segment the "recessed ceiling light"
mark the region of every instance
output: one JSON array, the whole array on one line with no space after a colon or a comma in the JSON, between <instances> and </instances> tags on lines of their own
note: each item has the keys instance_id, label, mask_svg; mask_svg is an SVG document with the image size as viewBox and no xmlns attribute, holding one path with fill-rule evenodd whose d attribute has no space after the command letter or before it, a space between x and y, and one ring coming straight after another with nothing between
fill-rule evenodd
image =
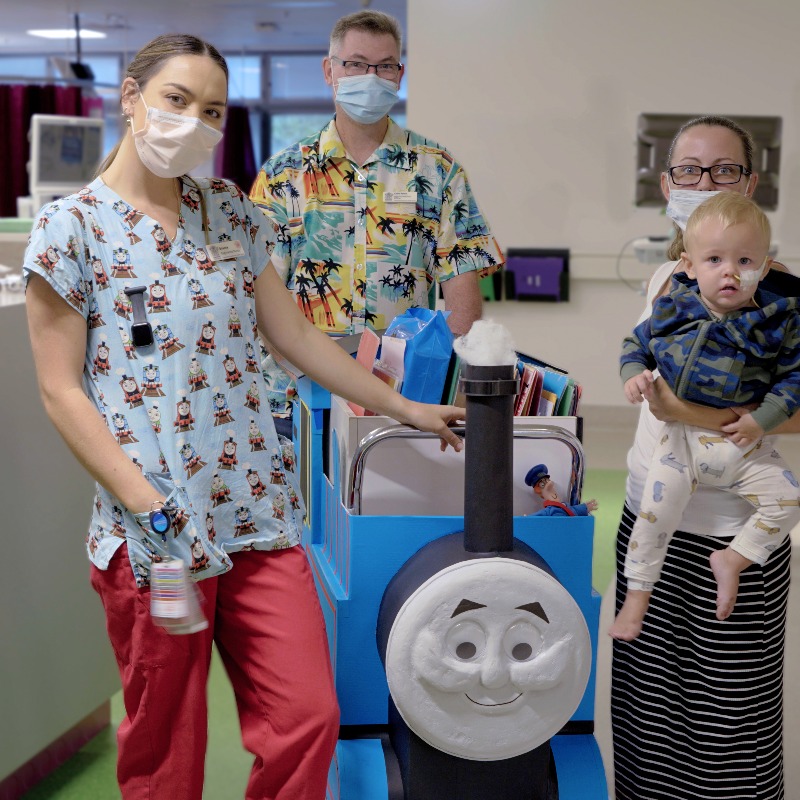
<instances>
[{"instance_id":1,"label":"recessed ceiling light","mask_svg":"<svg viewBox=\"0 0 800 800\"><path fill-rule=\"evenodd\" d=\"M28 30L26 34L49 39L76 39L76 29L36 29L34 30ZM106 34L102 32L88 29L80 29L80 39L99 39L106 38Z\"/></svg>"}]
</instances>

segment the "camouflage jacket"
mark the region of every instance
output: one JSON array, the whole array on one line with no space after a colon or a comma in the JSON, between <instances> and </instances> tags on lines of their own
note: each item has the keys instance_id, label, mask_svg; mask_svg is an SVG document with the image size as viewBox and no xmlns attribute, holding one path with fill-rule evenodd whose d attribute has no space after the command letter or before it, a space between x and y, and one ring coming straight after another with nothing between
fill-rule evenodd
<instances>
[{"instance_id":1,"label":"camouflage jacket","mask_svg":"<svg viewBox=\"0 0 800 800\"><path fill-rule=\"evenodd\" d=\"M670 293L656 301L651 317L636 327L632 335L624 339L621 360L621 375L624 382L647 369L658 368L661 375L679 398L699 404L720 408L756 403L760 404L752 415L765 431L771 430L793 415L800 407L800 328L796 298L779 296L760 287L754 298L759 307L739 310L714 320L701 301L696 282L683 274L673 276Z\"/></svg>"}]
</instances>

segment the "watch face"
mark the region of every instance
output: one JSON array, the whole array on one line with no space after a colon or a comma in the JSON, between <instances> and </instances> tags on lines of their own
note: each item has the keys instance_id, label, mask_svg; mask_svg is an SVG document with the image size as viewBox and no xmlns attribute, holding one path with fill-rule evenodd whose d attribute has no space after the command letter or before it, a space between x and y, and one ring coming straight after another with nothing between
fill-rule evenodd
<instances>
[{"instance_id":1,"label":"watch face","mask_svg":"<svg viewBox=\"0 0 800 800\"><path fill-rule=\"evenodd\" d=\"M153 531L160 534L166 533L169 529L170 525L169 517L161 510L155 510L150 513L150 525Z\"/></svg>"},{"instance_id":2,"label":"watch face","mask_svg":"<svg viewBox=\"0 0 800 800\"><path fill-rule=\"evenodd\" d=\"M153 333L152 328L149 323L143 323L134 323L131 328L132 340L136 347L145 347L153 344Z\"/></svg>"}]
</instances>

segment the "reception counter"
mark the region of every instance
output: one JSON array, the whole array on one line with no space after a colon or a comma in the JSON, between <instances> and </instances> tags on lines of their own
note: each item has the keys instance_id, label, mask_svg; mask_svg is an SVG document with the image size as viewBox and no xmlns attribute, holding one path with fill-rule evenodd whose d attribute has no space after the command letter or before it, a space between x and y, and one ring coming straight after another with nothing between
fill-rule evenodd
<instances>
[{"instance_id":1,"label":"reception counter","mask_svg":"<svg viewBox=\"0 0 800 800\"><path fill-rule=\"evenodd\" d=\"M0 589L0 800L17 797L109 722L109 697L119 689L118 673L106 636L101 603L89 585L89 566L84 547L93 494L93 483L69 451L44 413L39 396L28 336L24 301L0 306L0 342L3 376L0 386L0 450L4 462L0 493L0 528L2 532L2 577Z\"/></svg>"}]
</instances>

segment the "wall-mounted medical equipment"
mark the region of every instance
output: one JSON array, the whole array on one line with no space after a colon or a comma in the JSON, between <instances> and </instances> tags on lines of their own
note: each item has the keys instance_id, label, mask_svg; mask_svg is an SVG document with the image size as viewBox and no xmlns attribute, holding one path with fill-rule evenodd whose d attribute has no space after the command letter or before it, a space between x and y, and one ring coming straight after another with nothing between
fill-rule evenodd
<instances>
[{"instance_id":1,"label":"wall-mounted medical equipment","mask_svg":"<svg viewBox=\"0 0 800 800\"><path fill-rule=\"evenodd\" d=\"M103 154L103 120L89 117L74 117L54 115L35 114L31 118L31 125L29 133L30 144L29 179L30 204L33 208L33 214L43 205L53 200L75 192L92 181Z\"/></svg>"}]
</instances>

